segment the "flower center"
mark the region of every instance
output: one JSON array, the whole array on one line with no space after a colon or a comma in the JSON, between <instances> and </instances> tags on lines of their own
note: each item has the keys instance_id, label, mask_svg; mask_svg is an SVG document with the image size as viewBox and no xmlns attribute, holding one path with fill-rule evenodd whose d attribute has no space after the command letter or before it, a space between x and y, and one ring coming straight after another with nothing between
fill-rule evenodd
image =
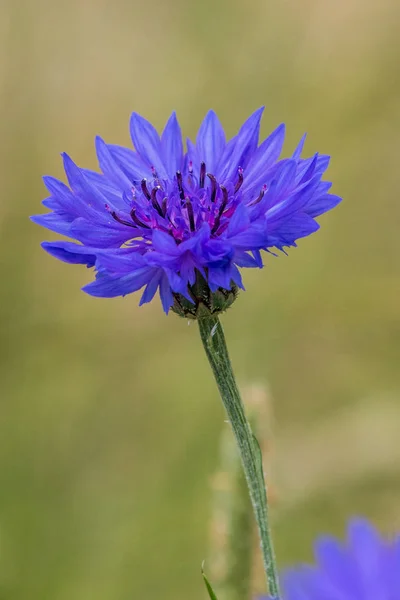
<instances>
[{"instance_id":1,"label":"flower center","mask_svg":"<svg viewBox=\"0 0 400 600\"><path fill-rule=\"evenodd\" d=\"M201 162L198 177L193 173L193 164L189 160L186 177L179 170L172 181L159 179L156 171L152 167L153 181L149 184L146 178L133 186L129 193L124 193L123 198L127 205L127 210L115 210L106 205L106 209L117 223L136 229L138 234L144 238L149 237L151 230L158 229L168 233L179 243L188 238L205 222L209 225L212 235L218 237L226 229L238 203L237 195L244 181L243 169L239 167L235 183L228 187L220 184L215 176L207 171L205 162ZM210 183L206 187L206 176Z\"/></svg>"}]
</instances>

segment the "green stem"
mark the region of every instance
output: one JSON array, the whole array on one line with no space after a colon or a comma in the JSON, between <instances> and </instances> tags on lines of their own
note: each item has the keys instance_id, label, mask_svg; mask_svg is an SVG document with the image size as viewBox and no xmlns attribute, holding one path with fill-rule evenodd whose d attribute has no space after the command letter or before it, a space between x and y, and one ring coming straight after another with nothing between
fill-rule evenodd
<instances>
[{"instance_id":1,"label":"green stem","mask_svg":"<svg viewBox=\"0 0 400 600\"><path fill-rule=\"evenodd\" d=\"M210 316L198 320L201 339L215 378L237 442L247 483L255 517L260 535L264 566L268 583L269 594L275 598L279 598L280 594L276 563L268 520L268 512L266 490L260 449L245 415L244 407L234 377L225 340L223 329L217 316Z\"/></svg>"}]
</instances>

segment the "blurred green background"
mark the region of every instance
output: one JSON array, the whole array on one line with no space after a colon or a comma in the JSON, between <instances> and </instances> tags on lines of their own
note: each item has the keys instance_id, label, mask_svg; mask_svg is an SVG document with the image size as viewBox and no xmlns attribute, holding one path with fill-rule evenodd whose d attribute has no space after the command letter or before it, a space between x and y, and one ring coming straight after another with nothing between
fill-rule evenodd
<instances>
[{"instance_id":1,"label":"blurred green background","mask_svg":"<svg viewBox=\"0 0 400 600\"><path fill-rule=\"evenodd\" d=\"M400 5L397 0L327 0L182 1L96 0L2 0L0 4L0 111L1 351L0 532L0 598L8 600L153 600L203 599L200 564L208 555L212 497L209 481L216 467L224 415L194 324L163 315L158 301L139 309L137 296L111 300L92 299L79 290L93 275L84 269L60 263L40 250L40 241L57 237L29 222L28 215L43 211L40 202L46 195L41 175L63 176L59 152L66 151L82 166L97 168L93 140L97 133L112 143L129 144L128 121L132 109L144 115L161 129L173 109L177 110L184 133L193 137L208 107L216 109L229 135L233 135L247 115L265 102L267 108L261 128L264 136L282 121L287 125L286 151L290 153L304 131L308 132L306 155L319 151L334 156L328 173L336 193L346 198L340 207L320 219L323 228L284 257L267 257L264 271L245 272L246 291L223 319L236 372L242 384L267 384L274 423L270 473L276 493L272 520L280 565L311 558L311 542L322 530L342 534L348 515L365 513L386 530L400 526L400 307L399 246Z\"/></svg>"}]
</instances>

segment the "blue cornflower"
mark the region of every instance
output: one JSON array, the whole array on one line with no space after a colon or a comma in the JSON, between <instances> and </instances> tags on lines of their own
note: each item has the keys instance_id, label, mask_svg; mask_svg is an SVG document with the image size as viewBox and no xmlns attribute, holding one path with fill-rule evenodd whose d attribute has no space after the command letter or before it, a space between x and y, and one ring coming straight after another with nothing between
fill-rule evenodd
<instances>
[{"instance_id":1,"label":"blue cornflower","mask_svg":"<svg viewBox=\"0 0 400 600\"><path fill-rule=\"evenodd\" d=\"M96 280L82 288L89 294L100 297L123 296L144 287L140 304L149 302L158 290L165 313L173 306L176 312L196 316L200 304L204 303L212 313L220 311L233 301L238 287L243 288L240 267L263 267L261 250L280 249L296 245L295 241L316 231L319 227L314 218L337 205L341 198L328 192L332 184L321 180L330 160L328 156L319 154L307 159L300 158L304 142L303 138L291 158L279 160L284 138L284 124L280 126L258 146L260 121L263 109L258 109L243 125L236 136L228 141L215 113L211 110L202 122L195 144L187 139L187 153L183 147L181 131L175 113L171 115L161 136L149 122L134 112L131 118L130 131L135 150L105 143L100 137L95 140L101 173L80 168L64 153L63 160L69 186L50 176L43 179L51 195L42 203L53 212L33 217L33 221L78 242L60 241L42 243L43 248L58 259L75 264L85 264L96 269Z\"/></svg>"},{"instance_id":2,"label":"blue cornflower","mask_svg":"<svg viewBox=\"0 0 400 600\"><path fill-rule=\"evenodd\" d=\"M347 543L342 544L330 536L320 537L315 546L317 566L303 566L285 571L282 578L284 593L284 600L400 600L400 534L388 540L380 536L377 530L366 520L359 518L350 521L348 526Z\"/></svg>"}]
</instances>

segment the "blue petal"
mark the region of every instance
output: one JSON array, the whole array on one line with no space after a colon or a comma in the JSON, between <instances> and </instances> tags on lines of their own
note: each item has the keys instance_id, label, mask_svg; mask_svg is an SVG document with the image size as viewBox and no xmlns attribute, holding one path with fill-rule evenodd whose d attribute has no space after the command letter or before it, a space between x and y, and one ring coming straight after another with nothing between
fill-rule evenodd
<instances>
[{"instance_id":1,"label":"blue petal","mask_svg":"<svg viewBox=\"0 0 400 600\"><path fill-rule=\"evenodd\" d=\"M315 217L320 215L335 207L341 202L342 198L336 195L330 194L327 194L320 196L314 200L308 205L305 208L305 210L310 216Z\"/></svg>"},{"instance_id":2,"label":"blue petal","mask_svg":"<svg viewBox=\"0 0 400 600\"><path fill-rule=\"evenodd\" d=\"M240 289L245 290L244 286L243 285L242 278L239 270L235 264L232 264L230 270L230 275L231 279Z\"/></svg>"},{"instance_id":3,"label":"blue petal","mask_svg":"<svg viewBox=\"0 0 400 600\"><path fill-rule=\"evenodd\" d=\"M120 248L112 249L114 248L108 248L104 249L100 249L96 252L98 264L98 268L114 273L119 276L130 273L133 271L143 267L147 265L145 258L134 249Z\"/></svg>"},{"instance_id":4,"label":"blue petal","mask_svg":"<svg viewBox=\"0 0 400 600\"><path fill-rule=\"evenodd\" d=\"M53 198L58 202L61 209L71 216L71 220L78 216L82 216L87 213L86 206L79 197L77 198L72 192L66 184L55 178L50 176L44 176L43 181Z\"/></svg>"},{"instance_id":5,"label":"blue petal","mask_svg":"<svg viewBox=\"0 0 400 600\"><path fill-rule=\"evenodd\" d=\"M295 161L290 159L282 163L282 168L279 173L276 177L276 184L275 193L277 197L282 197L286 195L290 189L294 187L295 183L295 179L296 171L297 166Z\"/></svg>"},{"instance_id":6,"label":"blue petal","mask_svg":"<svg viewBox=\"0 0 400 600\"><path fill-rule=\"evenodd\" d=\"M220 260L221 258L228 257L229 261L233 258L233 251L232 246L229 240L224 239L220 238L210 238L207 242L203 247L204 256L206 256L208 260Z\"/></svg>"},{"instance_id":7,"label":"blue petal","mask_svg":"<svg viewBox=\"0 0 400 600\"><path fill-rule=\"evenodd\" d=\"M393 546L394 547L390 548L391 560L389 561L387 573L387 580L388 588L392 590L400 590L400 536L397 536L393 542Z\"/></svg>"},{"instance_id":8,"label":"blue petal","mask_svg":"<svg viewBox=\"0 0 400 600\"><path fill-rule=\"evenodd\" d=\"M84 264L90 267L94 267L96 260L96 254L93 254L93 249L86 248L70 242L62 241L58 241L54 242L43 242L41 245L49 254L62 261L72 264Z\"/></svg>"},{"instance_id":9,"label":"blue petal","mask_svg":"<svg viewBox=\"0 0 400 600\"><path fill-rule=\"evenodd\" d=\"M175 112L173 112L168 121L161 137L161 142L164 160L164 161L169 175L172 179L178 170L182 170L183 156L183 147L181 130Z\"/></svg>"},{"instance_id":10,"label":"blue petal","mask_svg":"<svg viewBox=\"0 0 400 600\"><path fill-rule=\"evenodd\" d=\"M357 562L362 590L371 594L371 598L377 598L382 597L380 593L381 587L383 547L384 547L378 532L369 522L363 519L354 519L350 521L348 528L348 538L350 547L352 552L357 558Z\"/></svg>"},{"instance_id":11,"label":"blue petal","mask_svg":"<svg viewBox=\"0 0 400 600\"><path fill-rule=\"evenodd\" d=\"M139 303L139 306L144 305L142 304L148 303L152 300L159 286L161 278L163 274L161 270L155 270L154 274L145 288Z\"/></svg>"},{"instance_id":12,"label":"blue petal","mask_svg":"<svg viewBox=\"0 0 400 600\"><path fill-rule=\"evenodd\" d=\"M359 557L360 561L367 570L370 567L374 567L376 563L377 555L382 545L382 543L378 532L373 525L366 520L361 518L354 518L349 522L348 529L348 540L351 551Z\"/></svg>"},{"instance_id":13,"label":"blue petal","mask_svg":"<svg viewBox=\"0 0 400 600\"><path fill-rule=\"evenodd\" d=\"M299 160L298 164L298 168L297 172L296 177L297 182L299 183L307 177L310 177L314 174L310 174L309 171L310 166L314 161L316 155L315 168L314 173L321 173L321 177L328 167L330 160L330 155L321 155L317 154L312 158Z\"/></svg>"},{"instance_id":14,"label":"blue petal","mask_svg":"<svg viewBox=\"0 0 400 600\"><path fill-rule=\"evenodd\" d=\"M211 291L216 291L220 287L226 289L230 289L231 285L231 273L229 267L225 268L221 268L209 267L209 276L208 280L210 287Z\"/></svg>"},{"instance_id":15,"label":"blue petal","mask_svg":"<svg viewBox=\"0 0 400 600\"><path fill-rule=\"evenodd\" d=\"M217 116L214 111L210 110L203 121L199 130L196 141L196 145L200 160L205 162L207 171L211 173L214 173L219 160L220 159L226 144L224 131L222 126L219 121Z\"/></svg>"},{"instance_id":16,"label":"blue petal","mask_svg":"<svg viewBox=\"0 0 400 600\"><path fill-rule=\"evenodd\" d=\"M111 180L106 177L101 173L87 169L80 169L83 174L84 174L85 178L97 188L99 189L104 197L107 198L109 204L111 204L116 207L123 206L121 186L116 184ZM101 204L101 209L104 209L104 203Z\"/></svg>"},{"instance_id":17,"label":"blue petal","mask_svg":"<svg viewBox=\"0 0 400 600\"><path fill-rule=\"evenodd\" d=\"M230 220L227 231L228 238L234 236L248 228L250 224L250 221L247 209L244 204L239 204Z\"/></svg>"},{"instance_id":18,"label":"blue petal","mask_svg":"<svg viewBox=\"0 0 400 600\"><path fill-rule=\"evenodd\" d=\"M180 244L177 248L180 254L183 254L184 252L196 250L200 252L201 256L203 253L204 245L210 240L211 232L208 223L203 222L201 226L189 238Z\"/></svg>"},{"instance_id":19,"label":"blue petal","mask_svg":"<svg viewBox=\"0 0 400 600\"><path fill-rule=\"evenodd\" d=\"M246 251L240 250L236 250L233 259L235 264L240 267L244 267L251 268L259 267L258 263L253 256L249 255Z\"/></svg>"},{"instance_id":20,"label":"blue petal","mask_svg":"<svg viewBox=\"0 0 400 600\"><path fill-rule=\"evenodd\" d=\"M72 221L73 219L70 214L69 212L64 211L64 210L61 204L58 199L57 199L52 196L50 196L42 201L42 205L51 210L55 211L60 215L62 214L64 219L68 221Z\"/></svg>"},{"instance_id":21,"label":"blue petal","mask_svg":"<svg viewBox=\"0 0 400 600\"><path fill-rule=\"evenodd\" d=\"M84 174L68 155L64 153L63 156L64 167L71 189L76 193L75 201L79 209L80 216L90 218L97 220L104 212L104 207L108 200L99 189L88 180Z\"/></svg>"},{"instance_id":22,"label":"blue petal","mask_svg":"<svg viewBox=\"0 0 400 600\"><path fill-rule=\"evenodd\" d=\"M324 195L325 193L329 191L332 186L332 183L327 181L320 181L320 185L319 186L318 191L320 195Z\"/></svg>"},{"instance_id":23,"label":"blue petal","mask_svg":"<svg viewBox=\"0 0 400 600\"><path fill-rule=\"evenodd\" d=\"M120 168L104 141L98 136L95 138L95 146L100 168L105 175L112 181L119 185L122 190L131 188L132 182Z\"/></svg>"},{"instance_id":24,"label":"blue petal","mask_svg":"<svg viewBox=\"0 0 400 600\"><path fill-rule=\"evenodd\" d=\"M324 573L327 579L334 583L337 588L338 592L346 593L355 598L360 597L361 591L357 581L357 573L354 559L342 545L333 538L329 536L321 536L317 541L315 545L315 554L320 568Z\"/></svg>"},{"instance_id":25,"label":"blue petal","mask_svg":"<svg viewBox=\"0 0 400 600\"><path fill-rule=\"evenodd\" d=\"M226 180L231 179L237 172L239 166L245 169L252 155L257 148L260 128L260 122L264 107L262 107L256 111L250 117L242 126L237 135L235 144L231 155L229 161L220 175L221 180Z\"/></svg>"},{"instance_id":26,"label":"blue petal","mask_svg":"<svg viewBox=\"0 0 400 600\"><path fill-rule=\"evenodd\" d=\"M163 178L167 178L167 173L162 158L162 150L160 138L157 132L151 123L136 113L132 113L130 124L131 137L136 150L147 165L155 168L159 177Z\"/></svg>"},{"instance_id":27,"label":"blue petal","mask_svg":"<svg viewBox=\"0 0 400 600\"><path fill-rule=\"evenodd\" d=\"M244 182L242 188L242 192L247 192L251 194L254 190L259 190L266 181L266 174L268 170L279 157L281 153L284 141L285 133L285 125L281 123L262 143L255 152L251 159L244 175Z\"/></svg>"},{"instance_id":28,"label":"blue petal","mask_svg":"<svg viewBox=\"0 0 400 600\"><path fill-rule=\"evenodd\" d=\"M176 256L180 253L177 245L173 238L169 235L159 230L154 230L152 237L152 243L155 251L169 255Z\"/></svg>"},{"instance_id":29,"label":"blue petal","mask_svg":"<svg viewBox=\"0 0 400 600\"><path fill-rule=\"evenodd\" d=\"M119 277L112 277L105 273L98 273L96 280L81 289L90 295L97 297L106 297L108 298L127 295L138 290L145 285L146 285L153 275L153 271L147 267L145 267L129 274Z\"/></svg>"},{"instance_id":30,"label":"blue petal","mask_svg":"<svg viewBox=\"0 0 400 600\"><path fill-rule=\"evenodd\" d=\"M267 210L266 215L270 223L271 222L277 219L287 218L287 217L295 212L305 211L309 215L309 210L305 209L313 203L312 199L314 198L318 190L319 184L319 175L317 174L314 178L291 193L288 192L285 198Z\"/></svg>"},{"instance_id":31,"label":"blue petal","mask_svg":"<svg viewBox=\"0 0 400 600\"><path fill-rule=\"evenodd\" d=\"M235 249L250 251L257 249L261 249L266 247L268 241L267 230L263 227L253 226L237 234L233 237L230 240Z\"/></svg>"},{"instance_id":32,"label":"blue petal","mask_svg":"<svg viewBox=\"0 0 400 600\"><path fill-rule=\"evenodd\" d=\"M304 163L308 163L301 176L302 177L299 177L300 173L299 173L301 169L297 169L297 179L299 184L303 183L309 179L313 176L317 166L318 162L318 154L317 152L311 160L304 161Z\"/></svg>"},{"instance_id":33,"label":"blue petal","mask_svg":"<svg viewBox=\"0 0 400 600\"><path fill-rule=\"evenodd\" d=\"M400 539L391 541L383 540L376 529L366 520L358 518L350 521L348 528L348 542L345 546L330 537L325 536L319 539L315 547L315 551L318 567L302 567L285 571L281 579L285 600L359 600L397 600L400 583Z\"/></svg>"},{"instance_id":34,"label":"blue petal","mask_svg":"<svg viewBox=\"0 0 400 600\"><path fill-rule=\"evenodd\" d=\"M292 156L293 159L297 160L299 159L304 147L305 142L307 134L304 134L301 139Z\"/></svg>"},{"instance_id":35,"label":"blue petal","mask_svg":"<svg viewBox=\"0 0 400 600\"><path fill-rule=\"evenodd\" d=\"M263 263L261 254L260 250L256 249L251 249L252 254L256 262L258 267L261 268L263 267Z\"/></svg>"},{"instance_id":36,"label":"blue petal","mask_svg":"<svg viewBox=\"0 0 400 600\"><path fill-rule=\"evenodd\" d=\"M48 229L57 233L71 237L70 234L71 222L66 220L63 216L55 213L49 213L47 214L30 216L31 221Z\"/></svg>"},{"instance_id":37,"label":"blue petal","mask_svg":"<svg viewBox=\"0 0 400 600\"><path fill-rule=\"evenodd\" d=\"M108 144L108 148L112 156L121 169L133 183L139 182L144 178L150 178L152 174L150 167L145 164L137 152L130 149L118 145Z\"/></svg>"},{"instance_id":38,"label":"blue petal","mask_svg":"<svg viewBox=\"0 0 400 600\"><path fill-rule=\"evenodd\" d=\"M178 293L182 295L193 304L194 304L193 298L190 295L188 290L187 283L176 273L170 269L164 267L164 271L167 277L172 291Z\"/></svg>"},{"instance_id":39,"label":"blue petal","mask_svg":"<svg viewBox=\"0 0 400 600\"><path fill-rule=\"evenodd\" d=\"M102 248L119 246L133 238L135 229L123 226L118 226L115 221L112 221L110 216L110 226L92 222L82 218L75 219L70 226L68 235L75 238L84 244L94 247Z\"/></svg>"},{"instance_id":40,"label":"blue petal","mask_svg":"<svg viewBox=\"0 0 400 600\"><path fill-rule=\"evenodd\" d=\"M193 258L189 253L185 253L181 258L179 270L181 276L184 281L191 285L195 283L196 278L195 267L196 269L196 264Z\"/></svg>"},{"instance_id":41,"label":"blue petal","mask_svg":"<svg viewBox=\"0 0 400 600\"><path fill-rule=\"evenodd\" d=\"M278 220L271 223L267 220L267 231L268 237L274 242L270 245L280 247L286 245L292 245L295 240L309 235L319 229L319 224L314 221L310 216L304 213L298 213L291 216L287 219Z\"/></svg>"},{"instance_id":42,"label":"blue petal","mask_svg":"<svg viewBox=\"0 0 400 600\"><path fill-rule=\"evenodd\" d=\"M228 141L221 156L215 171L215 175L219 181L227 178L223 173L227 173L230 165L230 160L233 153L235 149L237 141L237 135Z\"/></svg>"},{"instance_id":43,"label":"blue petal","mask_svg":"<svg viewBox=\"0 0 400 600\"><path fill-rule=\"evenodd\" d=\"M173 303L173 296L172 292L167 276L164 274L161 280L160 285L159 292L164 312L167 314Z\"/></svg>"},{"instance_id":44,"label":"blue petal","mask_svg":"<svg viewBox=\"0 0 400 600\"><path fill-rule=\"evenodd\" d=\"M186 139L187 149L187 162L191 161L194 175L198 177L200 169L200 157L196 145L188 138Z\"/></svg>"},{"instance_id":45,"label":"blue petal","mask_svg":"<svg viewBox=\"0 0 400 600\"><path fill-rule=\"evenodd\" d=\"M337 586L327 578L323 572L314 572L316 573L309 572L309 577L305 579L304 587L307 591L308 599L319 600L353 600L353 597L347 595L347 593L343 596L338 596Z\"/></svg>"},{"instance_id":46,"label":"blue petal","mask_svg":"<svg viewBox=\"0 0 400 600\"><path fill-rule=\"evenodd\" d=\"M307 590L306 582L308 573L308 568L303 568L292 568L284 570L280 578L284 594L285 600L321 600L318 598L311 598L309 593Z\"/></svg>"}]
</instances>

